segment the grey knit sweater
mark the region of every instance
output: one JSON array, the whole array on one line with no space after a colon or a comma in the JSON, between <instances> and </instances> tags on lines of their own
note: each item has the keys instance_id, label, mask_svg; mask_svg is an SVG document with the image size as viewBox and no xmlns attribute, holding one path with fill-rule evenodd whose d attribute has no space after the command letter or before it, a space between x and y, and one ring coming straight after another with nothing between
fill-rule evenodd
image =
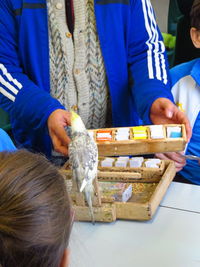
<instances>
[{"instance_id":1,"label":"grey knit sweater","mask_svg":"<svg viewBox=\"0 0 200 267\"><path fill-rule=\"evenodd\" d=\"M52 1L54 0L48 0L49 32L50 60L51 94L52 96L56 98L68 109L72 108L77 109L77 111L83 120L87 128L100 128L105 127L108 97L108 91L104 64L96 29L93 0L74 0L74 9L75 21L73 39L66 23L65 4L65 0Z\"/></svg>"}]
</instances>

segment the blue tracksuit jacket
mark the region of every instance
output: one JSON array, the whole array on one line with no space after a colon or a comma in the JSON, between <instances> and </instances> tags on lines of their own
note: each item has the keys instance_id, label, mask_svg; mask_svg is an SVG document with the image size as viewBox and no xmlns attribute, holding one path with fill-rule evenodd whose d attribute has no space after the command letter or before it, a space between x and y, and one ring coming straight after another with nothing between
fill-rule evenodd
<instances>
[{"instance_id":1,"label":"blue tracksuit jacket","mask_svg":"<svg viewBox=\"0 0 200 267\"><path fill-rule=\"evenodd\" d=\"M151 123L149 117L149 109L153 101L159 97L165 97L172 100L172 96L168 84L167 62L161 35L156 25L153 10L149 0L95 0L94 3L97 28L108 80L112 104L113 126L130 126L138 123L138 118L136 110L145 123ZM51 150L51 144L46 125L47 117L58 108L65 109L58 101L50 96L49 50L48 35L47 9L45 0L0 0L0 105L9 113L16 142L24 147L49 154Z\"/></svg>"}]
</instances>

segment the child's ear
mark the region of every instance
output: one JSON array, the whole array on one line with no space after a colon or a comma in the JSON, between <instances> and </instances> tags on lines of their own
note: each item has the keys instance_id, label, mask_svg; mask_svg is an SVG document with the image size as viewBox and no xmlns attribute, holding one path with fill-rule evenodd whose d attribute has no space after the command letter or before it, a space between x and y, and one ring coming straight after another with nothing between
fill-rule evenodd
<instances>
[{"instance_id":1,"label":"child's ear","mask_svg":"<svg viewBox=\"0 0 200 267\"><path fill-rule=\"evenodd\" d=\"M190 31L190 35L193 43L196 48L200 48L200 31L193 27L191 27Z\"/></svg>"}]
</instances>

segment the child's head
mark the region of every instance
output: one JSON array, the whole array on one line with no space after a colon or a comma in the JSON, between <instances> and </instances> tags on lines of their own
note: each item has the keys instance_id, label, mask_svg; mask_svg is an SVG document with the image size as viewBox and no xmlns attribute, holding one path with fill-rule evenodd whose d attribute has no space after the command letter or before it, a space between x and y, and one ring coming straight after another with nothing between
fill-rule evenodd
<instances>
[{"instance_id":1,"label":"child's head","mask_svg":"<svg viewBox=\"0 0 200 267\"><path fill-rule=\"evenodd\" d=\"M30 267L65 266L64 260L66 260L66 250L69 238L72 218L69 200L63 178L56 168L47 161L43 156L24 151L9 153L4 152L0 154L0 266L5 267Z\"/></svg>"},{"instance_id":2,"label":"child's head","mask_svg":"<svg viewBox=\"0 0 200 267\"><path fill-rule=\"evenodd\" d=\"M193 43L196 48L200 48L200 0L195 0L193 3L190 14L191 22L191 27L190 32L191 38Z\"/></svg>"}]
</instances>

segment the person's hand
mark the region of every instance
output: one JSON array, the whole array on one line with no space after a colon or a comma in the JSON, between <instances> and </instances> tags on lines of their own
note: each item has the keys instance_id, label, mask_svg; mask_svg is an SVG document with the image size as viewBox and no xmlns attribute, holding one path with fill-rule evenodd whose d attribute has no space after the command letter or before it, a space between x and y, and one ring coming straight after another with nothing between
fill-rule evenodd
<instances>
[{"instance_id":1,"label":"person's hand","mask_svg":"<svg viewBox=\"0 0 200 267\"><path fill-rule=\"evenodd\" d=\"M162 160L173 160L175 164L176 169L176 173L177 172L181 171L186 164L186 159L182 156L183 152L170 152L166 153L156 153L155 155L156 157L161 159Z\"/></svg>"},{"instance_id":2,"label":"person's hand","mask_svg":"<svg viewBox=\"0 0 200 267\"><path fill-rule=\"evenodd\" d=\"M70 112L60 109L58 109L53 112L50 115L47 121L47 122L49 133L50 136L55 150L56 151L66 156L68 155L68 145L70 141L70 138L68 137L66 132L64 128L66 126L71 125Z\"/></svg>"},{"instance_id":3,"label":"person's hand","mask_svg":"<svg viewBox=\"0 0 200 267\"><path fill-rule=\"evenodd\" d=\"M180 110L179 110L177 106L168 99L166 98L157 98L153 103L150 110L150 118L154 125L155 124L185 124L187 137L188 141L190 140L192 133L192 132L189 121L185 114Z\"/></svg>"}]
</instances>

